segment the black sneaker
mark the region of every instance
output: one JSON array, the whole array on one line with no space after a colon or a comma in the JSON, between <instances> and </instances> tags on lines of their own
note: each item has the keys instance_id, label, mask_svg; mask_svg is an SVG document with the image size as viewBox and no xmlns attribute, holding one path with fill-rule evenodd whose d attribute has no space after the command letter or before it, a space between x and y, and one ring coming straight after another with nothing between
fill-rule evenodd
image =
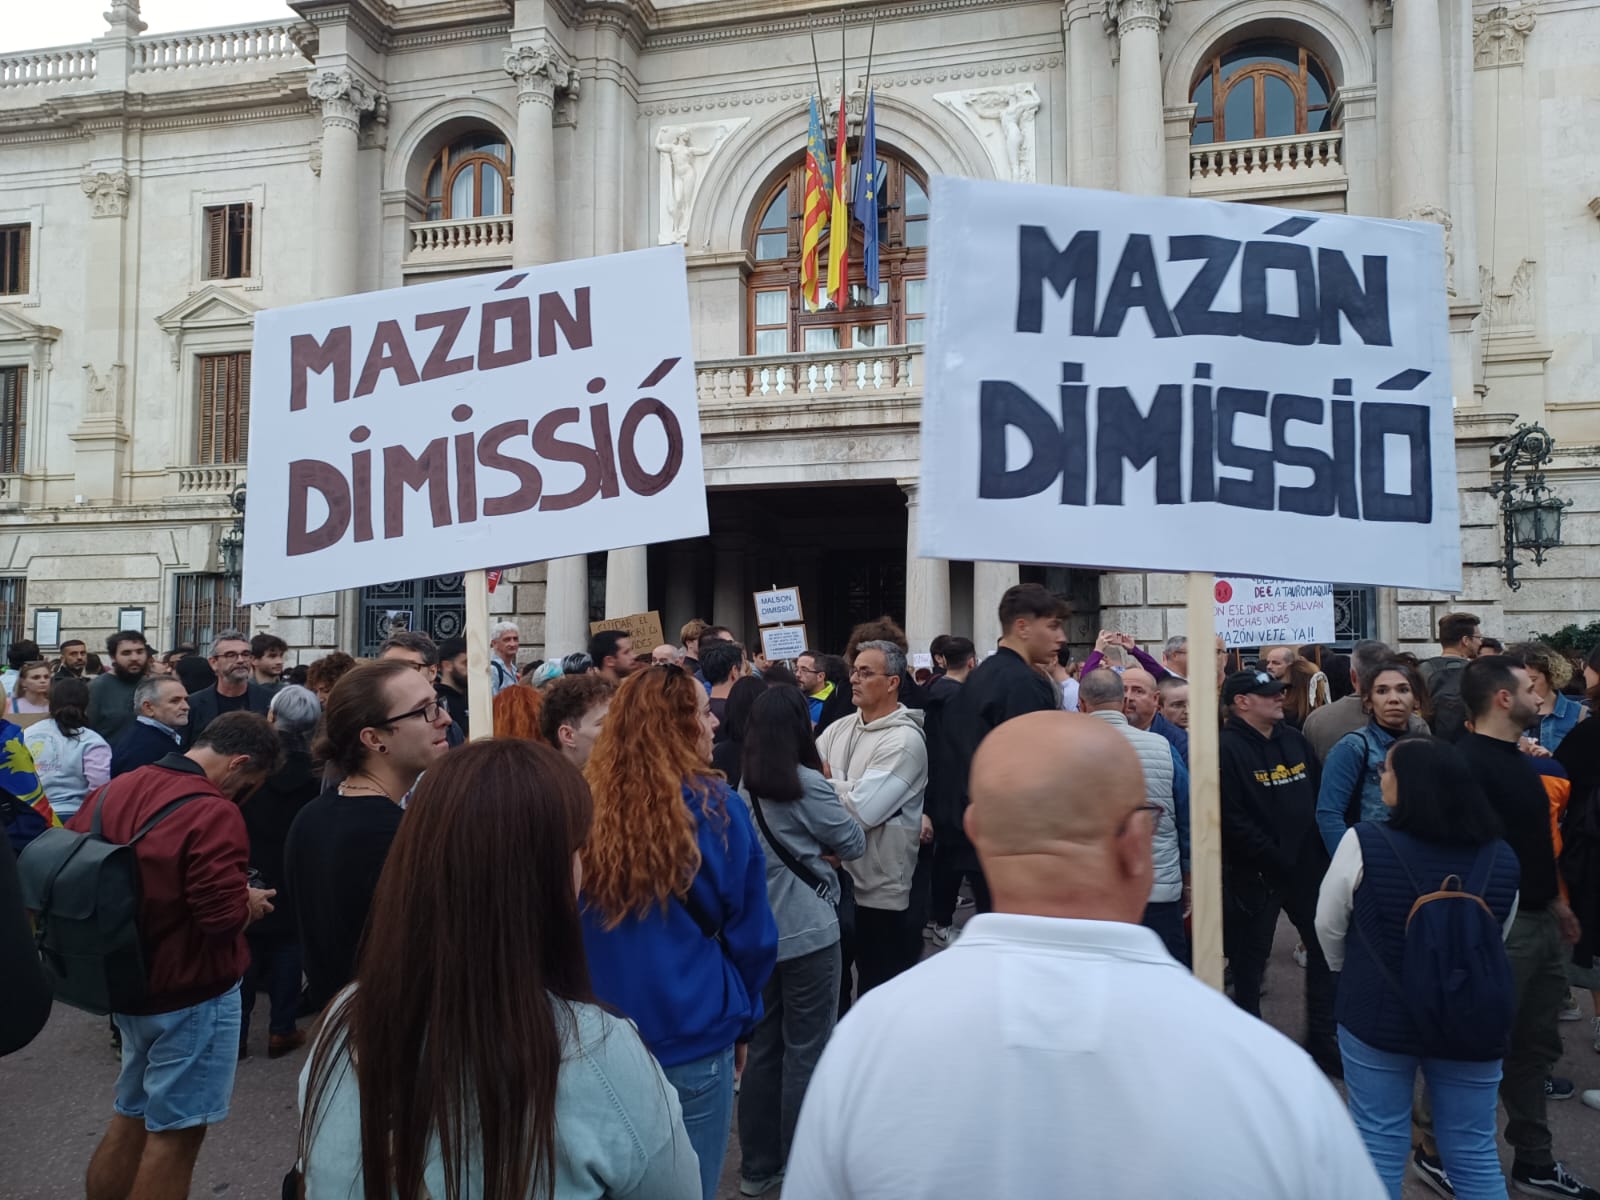
<instances>
[{"instance_id":1,"label":"black sneaker","mask_svg":"<svg viewBox=\"0 0 1600 1200\"><path fill-rule=\"evenodd\" d=\"M1429 1187L1434 1192L1447 1200L1453 1200L1456 1194L1439 1157L1426 1155L1419 1144L1414 1150L1410 1163L1411 1174Z\"/></svg>"},{"instance_id":2,"label":"black sneaker","mask_svg":"<svg viewBox=\"0 0 1600 1200\"><path fill-rule=\"evenodd\" d=\"M1575 1093L1575 1086L1571 1080L1563 1077L1549 1076L1544 1081L1545 1098L1549 1101L1561 1101L1571 1099Z\"/></svg>"},{"instance_id":3,"label":"black sneaker","mask_svg":"<svg viewBox=\"0 0 1600 1200\"><path fill-rule=\"evenodd\" d=\"M1588 1186L1567 1171L1562 1163L1556 1162L1547 1166L1537 1167L1528 1167L1515 1162L1512 1169L1513 1187L1520 1192L1533 1195L1572 1198L1572 1200L1600 1200L1600 1191Z\"/></svg>"}]
</instances>

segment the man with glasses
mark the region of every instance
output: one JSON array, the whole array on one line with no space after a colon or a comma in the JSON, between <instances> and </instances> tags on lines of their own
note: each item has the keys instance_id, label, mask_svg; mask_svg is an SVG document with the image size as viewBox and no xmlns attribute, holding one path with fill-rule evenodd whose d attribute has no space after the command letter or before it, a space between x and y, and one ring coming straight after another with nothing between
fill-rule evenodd
<instances>
[{"instance_id":1,"label":"man with glasses","mask_svg":"<svg viewBox=\"0 0 1600 1200\"><path fill-rule=\"evenodd\" d=\"M1183 921L1189 897L1188 868L1188 776L1175 747L1163 736L1134 727L1125 713L1124 677L1104 668L1089 673L1080 683L1078 710L1112 726L1135 748L1142 769L1147 802L1154 807L1152 847L1154 879L1142 923L1159 935L1171 956L1188 966L1191 958Z\"/></svg>"},{"instance_id":2,"label":"man with glasses","mask_svg":"<svg viewBox=\"0 0 1600 1200\"><path fill-rule=\"evenodd\" d=\"M191 746L217 716L227 712L246 711L265 716L269 708L273 692L253 681L253 657L249 640L238 630L223 630L214 640L208 661L216 677L216 683L189 696L189 717L186 744Z\"/></svg>"},{"instance_id":3,"label":"man with glasses","mask_svg":"<svg viewBox=\"0 0 1600 1200\"><path fill-rule=\"evenodd\" d=\"M1152 821L1134 749L1106 723L1075 714L1042 712L1016 716L991 732L973 757L966 824L993 892L994 912L973 917L959 942L868 995L834 1032L810 1081L787 1166L783 1200L832 1200L845 1196L1076 1197L1193 1197L1244 1200L1373 1200L1386 1195L1338 1094L1307 1059L1274 1030L1239 1013L1171 960L1152 933L1138 925L1152 886ZM962 1108L980 1115L956 1127Z\"/></svg>"},{"instance_id":4,"label":"man with glasses","mask_svg":"<svg viewBox=\"0 0 1600 1200\"><path fill-rule=\"evenodd\" d=\"M796 678L807 700L810 716L815 733L819 735L836 720L853 715L848 694L827 678L823 655L813 651L808 651L797 657L795 667Z\"/></svg>"},{"instance_id":5,"label":"man with glasses","mask_svg":"<svg viewBox=\"0 0 1600 1200\"><path fill-rule=\"evenodd\" d=\"M1220 810L1223 855L1224 947L1232 970L1236 1005L1259 1017L1261 983L1281 911L1288 915L1306 947L1307 1050L1323 1069L1337 1076L1342 1070L1335 1034L1332 977L1314 928L1318 892L1330 859L1314 822L1320 780L1316 757L1304 735L1283 720L1285 683L1264 671L1240 671L1226 676L1221 695L1228 716L1219 737L1221 769Z\"/></svg>"},{"instance_id":6,"label":"man with glasses","mask_svg":"<svg viewBox=\"0 0 1600 1200\"><path fill-rule=\"evenodd\" d=\"M429 636L415 631L397 630L379 648L378 661L400 661L410 667L437 689L440 659L440 649ZM449 748L462 744L466 739L465 731L452 712L448 740ZM449 712L449 701L446 697L446 707Z\"/></svg>"},{"instance_id":7,"label":"man with glasses","mask_svg":"<svg viewBox=\"0 0 1600 1200\"><path fill-rule=\"evenodd\" d=\"M451 717L437 698L427 674L409 663L392 659L355 667L338 680L324 709L323 734L317 751L339 782L329 786L297 815L285 840L285 893L294 896L310 1005L320 1010L350 981L372 896L403 814L404 802L422 773L437 764L447 749Z\"/></svg>"}]
</instances>

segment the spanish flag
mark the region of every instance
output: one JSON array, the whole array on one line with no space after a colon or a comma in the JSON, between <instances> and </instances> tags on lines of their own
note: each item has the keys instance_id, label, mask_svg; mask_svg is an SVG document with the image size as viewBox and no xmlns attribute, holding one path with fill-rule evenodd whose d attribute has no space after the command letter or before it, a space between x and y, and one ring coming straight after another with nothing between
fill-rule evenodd
<instances>
[{"instance_id":1,"label":"spanish flag","mask_svg":"<svg viewBox=\"0 0 1600 1200\"><path fill-rule=\"evenodd\" d=\"M810 120L805 161L801 279L802 296L809 312L821 309L819 266L819 246L830 200L830 168L825 136L820 120L817 100L813 98L810 103Z\"/></svg>"},{"instance_id":2,"label":"spanish flag","mask_svg":"<svg viewBox=\"0 0 1600 1200\"><path fill-rule=\"evenodd\" d=\"M833 178L832 201L829 231L830 239L826 293L840 311L848 306L848 274L847 251L849 236L849 207L846 195L849 177L846 143L846 97L841 90L838 118L838 133Z\"/></svg>"}]
</instances>

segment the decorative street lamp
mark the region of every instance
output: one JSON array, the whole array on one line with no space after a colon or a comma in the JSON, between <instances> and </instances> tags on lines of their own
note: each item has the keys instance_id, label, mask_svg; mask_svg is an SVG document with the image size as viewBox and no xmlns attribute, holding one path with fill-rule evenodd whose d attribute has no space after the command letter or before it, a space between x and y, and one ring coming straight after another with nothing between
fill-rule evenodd
<instances>
[{"instance_id":1,"label":"decorative street lamp","mask_svg":"<svg viewBox=\"0 0 1600 1200\"><path fill-rule=\"evenodd\" d=\"M233 524L219 537L218 546L223 575L237 582L242 572L242 555L244 544L244 527L246 500L246 486L241 484L234 489L230 497L230 503L236 514Z\"/></svg>"},{"instance_id":2,"label":"decorative street lamp","mask_svg":"<svg viewBox=\"0 0 1600 1200\"><path fill-rule=\"evenodd\" d=\"M1557 498L1546 485L1543 468L1551 461L1554 443L1550 435L1539 425L1519 424L1509 437L1494 448L1490 464L1501 467L1501 478L1484 490L1498 498L1502 514L1505 550L1503 560L1492 565L1502 567L1509 587L1516 591L1521 585L1514 575L1518 566L1515 550L1532 551L1534 564L1542 565L1546 551L1561 546L1561 511L1572 504L1571 500ZM1519 467L1528 470L1519 487L1513 478Z\"/></svg>"}]
</instances>

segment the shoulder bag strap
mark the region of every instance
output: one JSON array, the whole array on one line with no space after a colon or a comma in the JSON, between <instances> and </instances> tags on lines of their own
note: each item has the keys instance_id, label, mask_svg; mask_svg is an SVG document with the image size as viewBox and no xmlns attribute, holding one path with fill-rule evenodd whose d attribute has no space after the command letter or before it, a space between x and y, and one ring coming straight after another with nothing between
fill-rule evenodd
<instances>
[{"instance_id":1,"label":"shoulder bag strap","mask_svg":"<svg viewBox=\"0 0 1600 1200\"><path fill-rule=\"evenodd\" d=\"M725 956L731 958L731 952L721 925L707 912L700 901L695 895L691 884L690 890L681 898L674 893L673 898L686 910L707 940L715 941Z\"/></svg>"},{"instance_id":2,"label":"shoulder bag strap","mask_svg":"<svg viewBox=\"0 0 1600 1200\"><path fill-rule=\"evenodd\" d=\"M1365 782L1368 772L1368 763L1371 747L1364 729L1355 731L1361 742L1361 752L1360 767L1353 794L1347 801L1344 814L1346 826L1350 827L1359 822Z\"/></svg>"},{"instance_id":3,"label":"shoulder bag strap","mask_svg":"<svg viewBox=\"0 0 1600 1200\"><path fill-rule=\"evenodd\" d=\"M762 832L774 852L789 870L822 899L827 899L825 882L821 879L793 854L789 848L773 833L764 815L760 799L751 793L751 807Z\"/></svg>"},{"instance_id":4,"label":"shoulder bag strap","mask_svg":"<svg viewBox=\"0 0 1600 1200\"><path fill-rule=\"evenodd\" d=\"M197 793L178 798L165 805L142 824L134 834L127 844L131 846L138 842L157 825L178 808L193 800L203 798L204 794ZM95 818L98 820L98 810Z\"/></svg>"}]
</instances>

